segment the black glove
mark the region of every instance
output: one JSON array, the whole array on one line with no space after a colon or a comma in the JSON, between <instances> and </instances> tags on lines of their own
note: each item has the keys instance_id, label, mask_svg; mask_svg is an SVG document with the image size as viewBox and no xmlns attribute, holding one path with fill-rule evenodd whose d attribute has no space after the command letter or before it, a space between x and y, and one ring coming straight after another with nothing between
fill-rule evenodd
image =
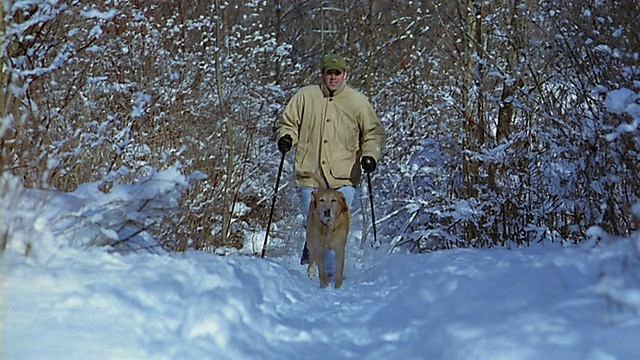
<instances>
[{"instance_id":1,"label":"black glove","mask_svg":"<svg viewBox=\"0 0 640 360\"><path fill-rule=\"evenodd\" d=\"M278 140L278 148L280 152L284 154L290 150L291 150L293 141L292 137L287 134L283 136Z\"/></svg>"},{"instance_id":2,"label":"black glove","mask_svg":"<svg viewBox=\"0 0 640 360\"><path fill-rule=\"evenodd\" d=\"M373 157L367 156L362 156L361 161L361 165L363 170L368 173L375 171L376 167L376 162Z\"/></svg>"}]
</instances>

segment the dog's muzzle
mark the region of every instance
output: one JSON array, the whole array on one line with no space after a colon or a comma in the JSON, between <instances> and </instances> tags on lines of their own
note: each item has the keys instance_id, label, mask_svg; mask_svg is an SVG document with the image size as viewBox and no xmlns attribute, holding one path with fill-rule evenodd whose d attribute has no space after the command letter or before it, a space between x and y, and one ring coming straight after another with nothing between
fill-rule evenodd
<instances>
[{"instance_id":1,"label":"dog's muzzle","mask_svg":"<svg viewBox=\"0 0 640 360\"><path fill-rule=\"evenodd\" d=\"M321 213L321 217L320 220L325 226L329 226L332 225L333 221L333 217L331 213L331 209L327 208L328 209L324 209Z\"/></svg>"}]
</instances>

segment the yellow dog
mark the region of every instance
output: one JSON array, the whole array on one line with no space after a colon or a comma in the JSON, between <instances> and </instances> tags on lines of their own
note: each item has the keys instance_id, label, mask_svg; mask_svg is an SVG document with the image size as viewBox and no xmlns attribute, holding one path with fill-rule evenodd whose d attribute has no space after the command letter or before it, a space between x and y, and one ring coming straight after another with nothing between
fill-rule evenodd
<instances>
[{"instance_id":1,"label":"yellow dog","mask_svg":"<svg viewBox=\"0 0 640 360\"><path fill-rule=\"evenodd\" d=\"M313 178L318 184L320 188L312 193L306 225L307 229L306 236L309 258L308 273L309 277L314 277L317 265L321 289L327 287L329 282L325 267L324 260L325 251L334 250L336 257L336 270L335 289L342 286L344 270L346 244L350 227L350 213L344 194L336 190L328 188L322 176L309 172L304 172L302 176Z\"/></svg>"}]
</instances>

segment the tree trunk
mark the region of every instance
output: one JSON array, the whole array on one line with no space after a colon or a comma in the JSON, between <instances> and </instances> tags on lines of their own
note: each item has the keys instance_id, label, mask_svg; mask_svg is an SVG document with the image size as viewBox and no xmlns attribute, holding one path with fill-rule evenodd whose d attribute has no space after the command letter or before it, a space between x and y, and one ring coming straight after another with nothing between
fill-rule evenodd
<instances>
[{"instance_id":1,"label":"tree trunk","mask_svg":"<svg viewBox=\"0 0 640 360\"><path fill-rule=\"evenodd\" d=\"M367 36L365 37L364 42L365 49L367 56L367 60L369 63L368 69L365 69L364 80L364 86L368 91L372 86L374 77L372 71L377 66L376 61L376 57L373 55L377 48L376 23L375 19L377 18L379 10L378 9L378 4L377 0L371 0L369 4L367 17L368 21L366 25Z\"/></svg>"},{"instance_id":2,"label":"tree trunk","mask_svg":"<svg viewBox=\"0 0 640 360\"><path fill-rule=\"evenodd\" d=\"M478 195L477 186L481 179L479 175L480 163L468 154L478 152L484 144L484 121L483 98L480 74L482 69L478 59L483 53L482 49L481 4L472 0L463 0L458 3L458 12L462 26L461 33L463 48L461 52L461 61L464 65L464 70L462 74L462 84L461 88L462 94L463 118L465 119L464 130L463 147L466 151L463 158L463 185L464 197L468 199L474 198ZM476 239L479 232L474 222L470 220L467 224L466 238L469 242Z\"/></svg>"},{"instance_id":3,"label":"tree trunk","mask_svg":"<svg viewBox=\"0 0 640 360\"><path fill-rule=\"evenodd\" d=\"M224 12L220 11L219 0L215 0L216 16L216 57L215 61L216 75L216 83L220 109L221 118L224 119L226 136L227 150L227 157L225 185L222 192L223 200L223 211L222 228L220 242L223 246L228 245L228 236L232 213L231 208L233 205L231 199L232 193L231 189L232 185L232 179L234 170L233 155L233 130L229 121L226 103L223 92L221 61L222 61L220 49L223 48L221 28L223 25Z\"/></svg>"},{"instance_id":4,"label":"tree trunk","mask_svg":"<svg viewBox=\"0 0 640 360\"><path fill-rule=\"evenodd\" d=\"M281 0L274 0L275 16L275 23L273 24L277 47L282 43L282 7ZM279 61L276 61L274 65L275 69L274 70L275 75L274 82L277 86L281 83L282 77L282 69Z\"/></svg>"}]
</instances>

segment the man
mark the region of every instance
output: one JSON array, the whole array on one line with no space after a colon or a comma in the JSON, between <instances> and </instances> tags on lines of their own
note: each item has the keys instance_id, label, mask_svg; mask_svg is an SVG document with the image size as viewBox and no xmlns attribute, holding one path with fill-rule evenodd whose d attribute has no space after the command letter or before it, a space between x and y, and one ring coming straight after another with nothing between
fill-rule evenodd
<instances>
[{"instance_id":1,"label":"man","mask_svg":"<svg viewBox=\"0 0 640 360\"><path fill-rule=\"evenodd\" d=\"M345 195L348 205L351 206L356 187L360 182L361 176L360 165L365 172L373 172L386 139L386 133L371 104L365 96L346 84L347 71L344 58L334 55L328 55L323 58L320 84L303 87L290 100L281 119L277 130L278 148L283 154L291 150L293 145L297 145L295 164L296 183L301 189L301 209L305 221L308 214L311 194L317 185L313 179L301 178L300 173L307 171L314 172L323 177L330 188L336 189ZM328 273L333 273L333 254L327 251L326 261ZM308 250L305 244L301 258L301 264L308 264Z\"/></svg>"}]
</instances>

